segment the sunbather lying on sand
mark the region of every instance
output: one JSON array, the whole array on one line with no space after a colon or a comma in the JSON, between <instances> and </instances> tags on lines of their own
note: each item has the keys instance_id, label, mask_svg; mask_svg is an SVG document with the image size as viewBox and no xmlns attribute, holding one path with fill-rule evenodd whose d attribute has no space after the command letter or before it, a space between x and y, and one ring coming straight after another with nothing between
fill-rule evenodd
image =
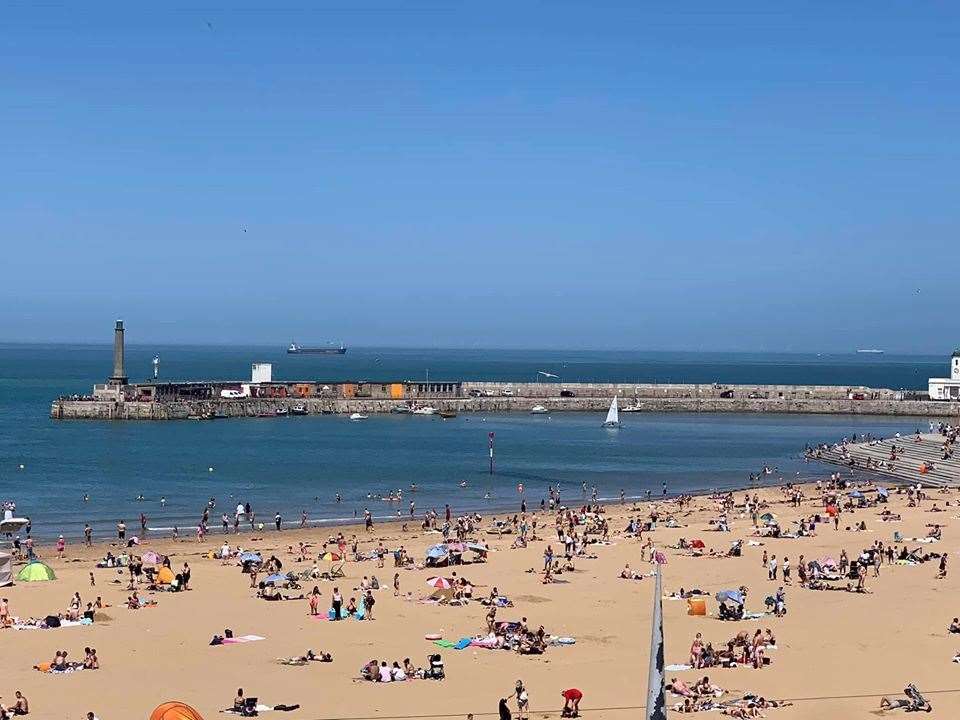
<instances>
[{"instance_id":1,"label":"sunbather lying on sand","mask_svg":"<svg viewBox=\"0 0 960 720\"><path fill-rule=\"evenodd\" d=\"M332 654L323 652L315 653L309 649L305 655L298 656L287 658L277 658L277 662L281 664L298 666L305 665L310 662L318 662L329 663L333 661Z\"/></svg>"}]
</instances>

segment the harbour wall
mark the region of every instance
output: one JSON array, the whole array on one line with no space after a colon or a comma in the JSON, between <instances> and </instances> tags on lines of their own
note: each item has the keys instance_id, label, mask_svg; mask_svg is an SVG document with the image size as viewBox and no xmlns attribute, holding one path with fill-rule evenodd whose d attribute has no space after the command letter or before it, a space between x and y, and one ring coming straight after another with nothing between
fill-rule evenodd
<instances>
[{"instance_id":1,"label":"harbour wall","mask_svg":"<svg viewBox=\"0 0 960 720\"><path fill-rule=\"evenodd\" d=\"M632 404L642 412L655 412L845 414L947 418L960 415L960 404L938 401L905 399L895 390L834 386L594 384L498 383L464 382L459 396L421 396L416 399L419 404L459 413L490 412L529 412L534 405L542 405L550 412L605 412L613 396L620 398L621 409ZM142 420L172 420L215 416L227 418L275 416L277 409L291 410L300 405L309 415L362 413L367 414L387 413L406 402L398 399L372 398L318 397L314 398L246 398L197 400L121 401L61 398L51 404L51 417L58 419Z\"/></svg>"}]
</instances>

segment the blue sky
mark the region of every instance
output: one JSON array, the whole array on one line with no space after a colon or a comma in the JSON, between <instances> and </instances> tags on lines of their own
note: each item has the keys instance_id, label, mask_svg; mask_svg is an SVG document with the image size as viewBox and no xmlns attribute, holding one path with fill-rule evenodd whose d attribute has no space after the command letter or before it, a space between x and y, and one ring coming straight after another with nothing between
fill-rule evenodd
<instances>
[{"instance_id":1,"label":"blue sky","mask_svg":"<svg viewBox=\"0 0 960 720\"><path fill-rule=\"evenodd\" d=\"M0 341L107 341L116 316L143 342L237 343L339 340L374 345L836 351L865 347L944 353L960 340L957 176L960 157L960 7L947 3L663 3L308 3L272 8L260 2L177 9L8 5L0 10L0 233L6 269L0 289Z\"/></svg>"}]
</instances>

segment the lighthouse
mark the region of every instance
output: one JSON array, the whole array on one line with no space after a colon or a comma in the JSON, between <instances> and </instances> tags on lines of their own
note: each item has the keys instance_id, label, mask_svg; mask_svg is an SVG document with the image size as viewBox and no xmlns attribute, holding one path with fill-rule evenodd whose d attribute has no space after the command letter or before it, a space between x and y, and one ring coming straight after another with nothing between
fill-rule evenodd
<instances>
[{"instance_id":1,"label":"lighthouse","mask_svg":"<svg viewBox=\"0 0 960 720\"><path fill-rule=\"evenodd\" d=\"M109 380L109 385L116 387L122 387L127 385L128 379L125 373L124 362L124 330L123 321L118 319L115 325L113 356L113 373Z\"/></svg>"}]
</instances>

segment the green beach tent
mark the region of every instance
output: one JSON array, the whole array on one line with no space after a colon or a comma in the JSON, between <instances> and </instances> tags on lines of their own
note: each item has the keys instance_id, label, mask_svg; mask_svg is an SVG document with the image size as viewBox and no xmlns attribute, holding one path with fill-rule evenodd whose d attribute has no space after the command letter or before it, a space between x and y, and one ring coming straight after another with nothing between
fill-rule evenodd
<instances>
[{"instance_id":1,"label":"green beach tent","mask_svg":"<svg viewBox=\"0 0 960 720\"><path fill-rule=\"evenodd\" d=\"M48 565L38 561L26 564L17 575L17 581L22 582L39 582L53 580L57 578L54 572Z\"/></svg>"}]
</instances>

